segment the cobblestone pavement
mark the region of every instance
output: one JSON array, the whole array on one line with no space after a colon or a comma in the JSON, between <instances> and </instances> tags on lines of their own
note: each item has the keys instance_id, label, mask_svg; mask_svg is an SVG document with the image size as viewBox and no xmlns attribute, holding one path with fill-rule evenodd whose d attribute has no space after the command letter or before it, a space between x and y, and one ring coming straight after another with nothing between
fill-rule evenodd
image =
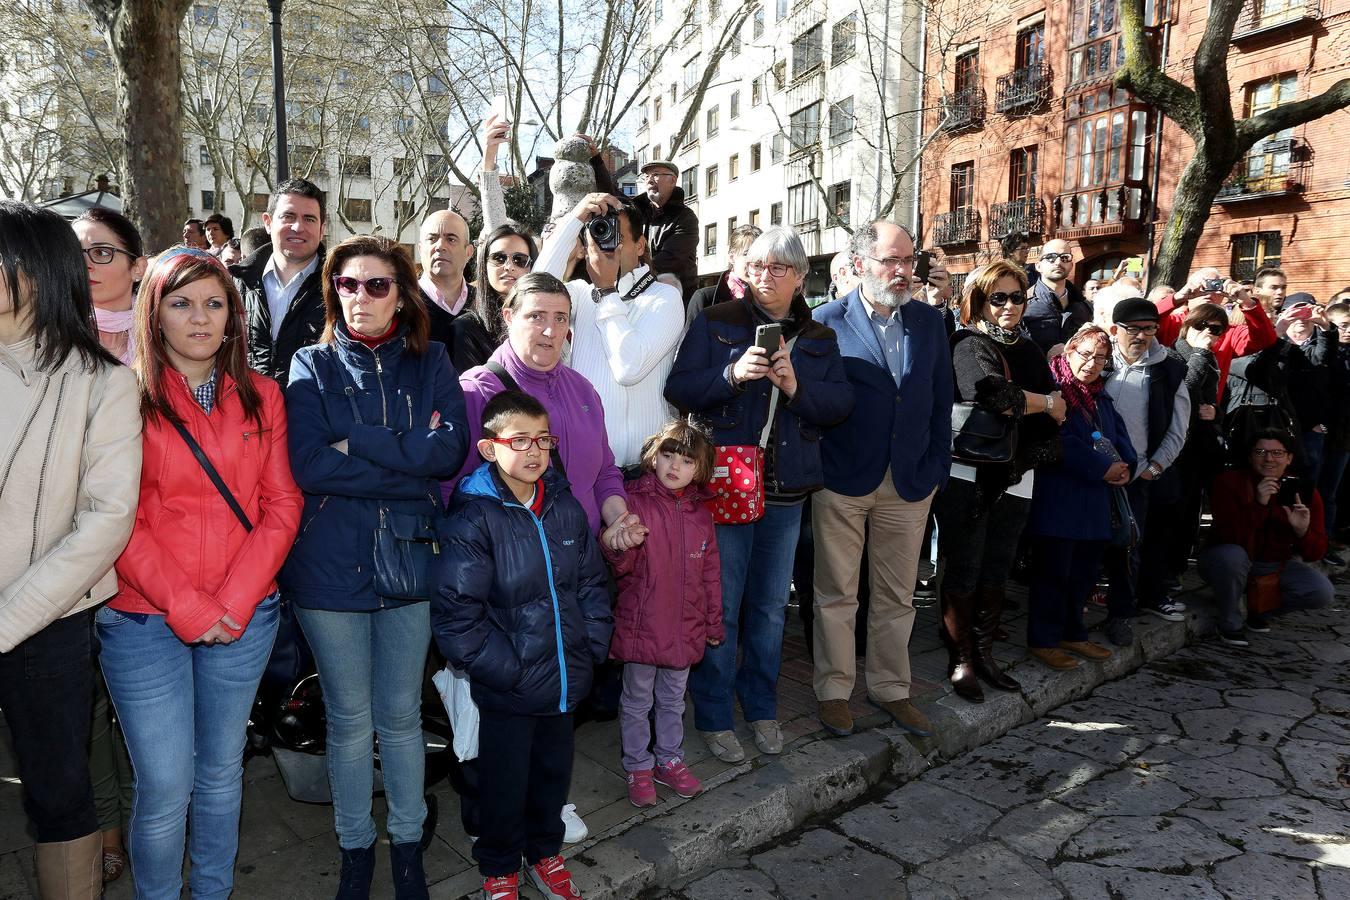
<instances>
[{"instance_id":1,"label":"cobblestone pavement","mask_svg":"<svg viewBox=\"0 0 1350 900\"><path fill-rule=\"evenodd\" d=\"M1350 898L1350 611L1338 610L1282 616L1268 635L1253 635L1250 650L1236 651L1212 640L1191 646L930 772L900 787L685 882L648 895L663 900L806 900L810 898L1051 898L1249 898L1267 900Z\"/></svg>"}]
</instances>

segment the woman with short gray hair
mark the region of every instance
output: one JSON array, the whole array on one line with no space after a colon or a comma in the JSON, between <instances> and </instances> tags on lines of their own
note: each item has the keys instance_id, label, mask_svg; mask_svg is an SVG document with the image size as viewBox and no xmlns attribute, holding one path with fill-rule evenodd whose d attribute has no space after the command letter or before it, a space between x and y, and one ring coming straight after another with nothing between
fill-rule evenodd
<instances>
[{"instance_id":1,"label":"woman with short gray hair","mask_svg":"<svg viewBox=\"0 0 1350 900\"><path fill-rule=\"evenodd\" d=\"M714 754L728 763L745 757L733 728L733 709L737 697L760 752L773 755L782 751L782 737L776 719L776 685L793 559L805 498L824 483L819 441L822 429L842 421L852 409L853 397L833 331L813 321L802 290L810 265L800 239L789 229L778 227L766 230L747 250L748 291L736 301L717 304L697 314L683 342L664 390L667 401L707 421L714 445L757 445L774 406L764 458L764 513L758 520L717 526L726 639L709 650L689 678L697 726ZM769 354L756 343L756 330L778 331L777 349ZM742 659L737 663L739 637L743 646Z\"/></svg>"}]
</instances>

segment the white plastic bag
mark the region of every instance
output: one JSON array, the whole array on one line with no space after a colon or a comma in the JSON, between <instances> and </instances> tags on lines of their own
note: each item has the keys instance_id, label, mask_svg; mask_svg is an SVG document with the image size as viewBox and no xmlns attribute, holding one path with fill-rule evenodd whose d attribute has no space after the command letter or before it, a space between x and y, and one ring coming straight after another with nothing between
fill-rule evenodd
<instances>
[{"instance_id":1,"label":"white plastic bag","mask_svg":"<svg viewBox=\"0 0 1350 900\"><path fill-rule=\"evenodd\" d=\"M467 675L448 666L434 674L432 679L439 692L453 729L453 749L459 761L463 762L477 757L479 750L479 711L471 696L469 679Z\"/></svg>"}]
</instances>

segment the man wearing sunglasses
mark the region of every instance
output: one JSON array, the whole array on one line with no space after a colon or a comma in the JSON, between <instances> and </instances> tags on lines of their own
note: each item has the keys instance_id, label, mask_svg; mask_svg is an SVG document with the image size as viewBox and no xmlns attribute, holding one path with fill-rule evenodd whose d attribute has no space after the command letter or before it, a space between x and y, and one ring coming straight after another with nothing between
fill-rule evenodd
<instances>
[{"instance_id":1,"label":"man wearing sunglasses","mask_svg":"<svg viewBox=\"0 0 1350 900\"><path fill-rule=\"evenodd\" d=\"M1110 549L1106 559L1109 578L1107 638L1119 647L1133 643L1133 632L1128 622L1142 609L1169 621L1184 621L1185 605L1167 598L1165 586L1167 563L1165 532L1149 522L1150 504L1174 505L1181 495L1179 479L1172 465L1185 444L1190 421L1191 397L1185 382L1186 365L1179 356L1170 353L1156 340L1160 318L1157 307L1143 298L1133 297L1119 301L1113 311L1113 362L1104 388L1124 421L1131 444L1137 449L1138 460L1127 490L1132 511L1141 532L1140 546L1127 550Z\"/></svg>"},{"instance_id":2,"label":"man wearing sunglasses","mask_svg":"<svg viewBox=\"0 0 1350 900\"><path fill-rule=\"evenodd\" d=\"M1073 256L1069 244L1062 240L1051 240L1044 244L1035 265L1039 277L1032 286L1022 321L1034 343L1051 357L1062 354L1064 342L1082 326L1092 320L1092 309L1076 286L1068 280L1073 264Z\"/></svg>"}]
</instances>

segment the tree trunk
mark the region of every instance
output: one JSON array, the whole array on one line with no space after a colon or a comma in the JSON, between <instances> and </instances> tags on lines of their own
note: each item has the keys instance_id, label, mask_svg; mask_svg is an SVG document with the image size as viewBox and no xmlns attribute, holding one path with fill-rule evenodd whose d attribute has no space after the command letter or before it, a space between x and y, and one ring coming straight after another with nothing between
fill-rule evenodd
<instances>
[{"instance_id":1,"label":"tree trunk","mask_svg":"<svg viewBox=\"0 0 1350 900\"><path fill-rule=\"evenodd\" d=\"M180 96L181 58L179 27L188 5L186 0L123 0L119 3L104 0L90 5L103 20L105 36L114 62L123 160L123 194L125 214L138 226L147 247L152 253L178 242L189 205L184 177L181 100Z\"/></svg>"},{"instance_id":2,"label":"tree trunk","mask_svg":"<svg viewBox=\"0 0 1350 900\"><path fill-rule=\"evenodd\" d=\"M1183 171L1173 196L1173 206L1159 247L1151 268L1150 283L1181 287L1188 279L1195 250L1209 217L1213 201L1237 162L1227 154L1218 159L1201 143Z\"/></svg>"}]
</instances>

